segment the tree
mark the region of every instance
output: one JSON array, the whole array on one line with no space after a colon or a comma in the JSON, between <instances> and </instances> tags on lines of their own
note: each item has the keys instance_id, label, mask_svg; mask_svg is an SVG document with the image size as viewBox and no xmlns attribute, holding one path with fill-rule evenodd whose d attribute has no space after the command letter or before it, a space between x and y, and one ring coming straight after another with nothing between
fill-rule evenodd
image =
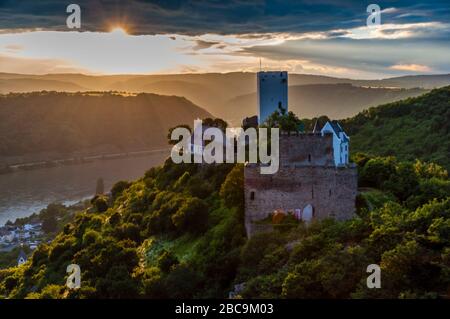
<instances>
[{"instance_id":1,"label":"tree","mask_svg":"<svg viewBox=\"0 0 450 319\"><path fill-rule=\"evenodd\" d=\"M396 169L396 159L393 157L377 157L369 160L360 171L360 175L359 177L361 186L370 187L381 188L383 183L384 182L389 179L390 176L395 173Z\"/></svg>"},{"instance_id":2,"label":"tree","mask_svg":"<svg viewBox=\"0 0 450 319\"><path fill-rule=\"evenodd\" d=\"M244 168L242 164L237 164L230 172L227 176L224 182L221 187L220 191L220 195L223 200L225 205L230 208L237 207L241 210L243 210L244 202Z\"/></svg>"},{"instance_id":3,"label":"tree","mask_svg":"<svg viewBox=\"0 0 450 319\"><path fill-rule=\"evenodd\" d=\"M111 189L111 194L113 201L119 197L123 192L125 190L131 186L131 183L130 183L126 181L120 181L116 183L115 183Z\"/></svg>"},{"instance_id":4,"label":"tree","mask_svg":"<svg viewBox=\"0 0 450 319\"><path fill-rule=\"evenodd\" d=\"M221 129L224 133L229 124L225 121L219 118L211 119L212 118L207 118L203 120L203 126L214 127Z\"/></svg>"},{"instance_id":5,"label":"tree","mask_svg":"<svg viewBox=\"0 0 450 319\"><path fill-rule=\"evenodd\" d=\"M204 231L205 227L207 226L208 214L208 207L206 203L202 200L198 198L193 197L186 200L177 212L171 218L174 225L181 231L185 230L190 232L197 233Z\"/></svg>"},{"instance_id":6,"label":"tree","mask_svg":"<svg viewBox=\"0 0 450 319\"><path fill-rule=\"evenodd\" d=\"M172 252L165 250L160 254L158 258L157 263L162 272L167 273L169 272L172 267L173 266L178 264L179 262L177 258Z\"/></svg>"},{"instance_id":7,"label":"tree","mask_svg":"<svg viewBox=\"0 0 450 319\"><path fill-rule=\"evenodd\" d=\"M177 128L185 128L192 132L192 130L190 126L186 124L185 124L170 128L169 129L167 136L168 144L173 145L177 144L180 141L174 140L173 141L171 137L173 130L175 130Z\"/></svg>"},{"instance_id":8,"label":"tree","mask_svg":"<svg viewBox=\"0 0 450 319\"><path fill-rule=\"evenodd\" d=\"M290 132L300 132L304 131L304 126L301 120L291 111L287 112L285 108L279 106L278 110L274 111L266 120L263 125L265 127L278 127L281 131Z\"/></svg>"},{"instance_id":9,"label":"tree","mask_svg":"<svg viewBox=\"0 0 450 319\"><path fill-rule=\"evenodd\" d=\"M53 215L49 215L44 218L42 224L42 229L47 233L51 233L57 230L57 221L55 216Z\"/></svg>"},{"instance_id":10,"label":"tree","mask_svg":"<svg viewBox=\"0 0 450 319\"><path fill-rule=\"evenodd\" d=\"M93 203L97 211L101 213L106 211L108 208L108 202L107 197L103 196L97 196L93 198Z\"/></svg>"}]
</instances>

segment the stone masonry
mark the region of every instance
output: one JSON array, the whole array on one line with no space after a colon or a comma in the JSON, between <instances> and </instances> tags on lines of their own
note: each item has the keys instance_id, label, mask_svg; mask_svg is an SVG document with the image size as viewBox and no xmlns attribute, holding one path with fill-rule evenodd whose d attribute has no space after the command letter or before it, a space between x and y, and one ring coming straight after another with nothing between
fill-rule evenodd
<instances>
[{"instance_id":1,"label":"stone masonry","mask_svg":"<svg viewBox=\"0 0 450 319\"><path fill-rule=\"evenodd\" d=\"M357 170L354 164L343 166L335 166L333 156L333 138L331 134L309 133L296 133L289 135L282 133L280 137L280 164L279 171L275 174L262 175L257 164L247 164L244 169L245 183L245 224L248 237L260 231L265 231L269 228L256 222L263 219L276 210L280 209L285 212L293 212L297 209L303 209L309 204L313 209L313 219L334 218L338 220L345 220L353 217L355 209L355 200L357 192Z\"/></svg>"}]
</instances>

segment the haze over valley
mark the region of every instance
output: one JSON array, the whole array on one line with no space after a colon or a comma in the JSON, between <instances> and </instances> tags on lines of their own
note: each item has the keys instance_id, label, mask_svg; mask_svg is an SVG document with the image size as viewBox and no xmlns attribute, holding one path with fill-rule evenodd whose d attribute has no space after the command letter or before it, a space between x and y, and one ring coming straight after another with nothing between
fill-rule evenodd
<instances>
[{"instance_id":1,"label":"haze over valley","mask_svg":"<svg viewBox=\"0 0 450 319\"><path fill-rule=\"evenodd\" d=\"M178 74L156 75L112 75L97 76L78 74L57 74L35 75L1 73L0 78L1 84L0 89L1 93L39 91L43 90L75 92L82 91L117 91L138 93L143 92L164 95L174 95L184 97L217 117L222 118L235 125L240 125L243 117L256 115L256 80L255 73L241 72L232 73ZM337 119L346 118L372 106L420 95L430 89L450 84L450 75L433 75L407 76L377 80L359 80L302 74L289 74L289 105L298 116L307 118L324 115Z\"/></svg>"}]
</instances>

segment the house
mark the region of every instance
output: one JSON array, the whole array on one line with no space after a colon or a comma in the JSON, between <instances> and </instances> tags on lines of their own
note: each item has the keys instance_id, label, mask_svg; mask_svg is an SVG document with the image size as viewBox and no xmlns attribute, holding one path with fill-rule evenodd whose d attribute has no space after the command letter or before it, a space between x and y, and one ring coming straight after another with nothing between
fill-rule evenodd
<instances>
[{"instance_id":1,"label":"house","mask_svg":"<svg viewBox=\"0 0 450 319\"><path fill-rule=\"evenodd\" d=\"M24 251L21 249L19 253L19 255L17 259L17 263L19 267L21 265L23 264L27 261L27 257Z\"/></svg>"},{"instance_id":2,"label":"house","mask_svg":"<svg viewBox=\"0 0 450 319\"><path fill-rule=\"evenodd\" d=\"M335 121L328 121L324 126L321 131L322 135L329 133L333 133L333 154L336 167L337 166L345 165L349 164L349 138L339 123Z\"/></svg>"},{"instance_id":3,"label":"house","mask_svg":"<svg viewBox=\"0 0 450 319\"><path fill-rule=\"evenodd\" d=\"M205 133L208 129L217 130L221 130L218 128L201 124L202 123L195 123L195 120L194 125L195 125L188 146L191 154L194 155L194 162L196 157L202 158L201 162L204 162L204 158L203 158L205 147L210 141L208 140L205 141ZM213 140L221 145L223 150L223 154L225 154L226 142L225 134L221 134L222 138L221 140Z\"/></svg>"}]
</instances>

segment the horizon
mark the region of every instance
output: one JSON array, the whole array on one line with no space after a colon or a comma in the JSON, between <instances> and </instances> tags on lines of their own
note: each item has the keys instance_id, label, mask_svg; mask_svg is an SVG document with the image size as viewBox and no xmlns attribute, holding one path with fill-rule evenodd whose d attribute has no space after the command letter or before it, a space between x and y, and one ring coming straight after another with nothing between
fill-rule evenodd
<instances>
[{"instance_id":1,"label":"horizon","mask_svg":"<svg viewBox=\"0 0 450 319\"><path fill-rule=\"evenodd\" d=\"M261 71L239 71L217 72L198 72L176 73L117 73L105 74L85 73L81 72L79 73L22 73L4 72L0 71L0 74L18 75L31 76L36 76L71 75L78 75L94 77L103 77L126 76L134 77L157 76L171 76L194 75L222 75L237 74L241 73L246 74L256 74ZM403 75L386 77L374 78L367 79L359 78L344 77L323 75L318 74L304 73L300 73L288 72L288 75L295 75L306 76L321 77L337 79L348 80L375 81L380 80L384 80L408 77L433 76L446 76L450 75L449 73L416 74L412 73ZM279 71L274 69L272 70L262 70L262 72ZM325 84L323 83L317 83L320 84Z\"/></svg>"}]
</instances>

